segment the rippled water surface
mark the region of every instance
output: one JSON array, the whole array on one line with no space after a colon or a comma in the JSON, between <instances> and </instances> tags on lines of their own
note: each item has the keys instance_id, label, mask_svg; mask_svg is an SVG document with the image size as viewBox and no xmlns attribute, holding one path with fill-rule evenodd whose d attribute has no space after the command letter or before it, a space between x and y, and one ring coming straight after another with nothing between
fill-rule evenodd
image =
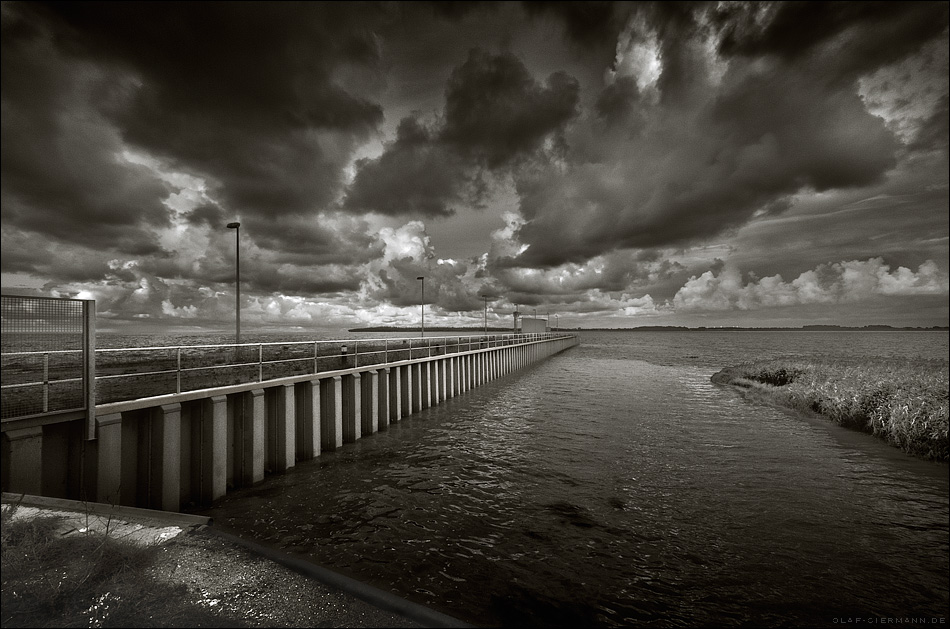
<instances>
[{"instance_id":1,"label":"rippled water surface","mask_svg":"<svg viewBox=\"0 0 950 629\"><path fill-rule=\"evenodd\" d=\"M884 356L946 359L948 338L944 332L828 333L783 332L659 333L587 332L578 347L417 414L381 432L226 497L207 513L218 524L472 623L497 626L695 626L699 625L836 626L855 618L945 618L948 608L948 466L914 460L871 437L788 412L751 403L708 380L717 369L757 358L789 354L843 357Z\"/></svg>"}]
</instances>

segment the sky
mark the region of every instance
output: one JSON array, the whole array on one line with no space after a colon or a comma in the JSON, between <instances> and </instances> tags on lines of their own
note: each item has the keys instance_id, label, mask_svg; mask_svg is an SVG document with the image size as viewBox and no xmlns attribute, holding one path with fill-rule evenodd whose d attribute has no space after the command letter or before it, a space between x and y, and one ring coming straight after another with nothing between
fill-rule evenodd
<instances>
[{"instance_id":1,"label":"sky","mask_svg":"<svg viewBox=\"0 0 950 629\"><path fill-rule=\"evenodd\" d=\"M0 266L3 293L95 299L99 330L120 332L227 331L235 325L236 249L240 247L241 329L302 331L373 326L418 326L424 309L426 326L512 326L513 312L549 318L553 327L885 325L919 327L948 326L948 2L720 3L492 2L2 3L2 242Z\"/></svg>"}]
</instances>

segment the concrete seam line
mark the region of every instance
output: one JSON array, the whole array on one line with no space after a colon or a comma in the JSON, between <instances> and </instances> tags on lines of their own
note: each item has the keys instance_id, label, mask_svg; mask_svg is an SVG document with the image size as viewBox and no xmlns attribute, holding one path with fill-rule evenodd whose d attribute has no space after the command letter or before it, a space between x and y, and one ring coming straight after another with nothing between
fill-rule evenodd
<instances>
[{"instance_id":1,"label":"concrete seam line","mask_svg":"<svg viewBox=\"0 0 950 629\"><path fill-rule=\"evenodd\" d=\"M419 604L407 600L396 595L338 573L303 559L289 555L278 550L238 536L211 525L205 529L226 540L244 547L264 557L330 586L357 597L382 609L398 613L412 620L431 627L454 627L465 628L474 626Z\"/></svg>"},{"instance_id":2,"label":"concrete seam line","mask_svg":"<svg viewBox=\"0 0 950 629\"><path fill-rule=\"evenodd\" d=\"M19 505L86 514L126 518L140 520L159 521L166 525L173 525L183 527L201 526L210 524L211 518L195 515L102 503L80 501L31 495L2 492L2 500L4 504Z\"/></svg>"}]
</instances>

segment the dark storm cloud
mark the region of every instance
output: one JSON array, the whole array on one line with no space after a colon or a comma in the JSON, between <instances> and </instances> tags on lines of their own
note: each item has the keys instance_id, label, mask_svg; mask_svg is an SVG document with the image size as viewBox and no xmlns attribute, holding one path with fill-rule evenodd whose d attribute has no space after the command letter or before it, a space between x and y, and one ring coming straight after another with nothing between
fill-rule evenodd
<instances>
[{"instance_id":1,"label":"dark storm cloud","mask_svg":"<svg viewBox=\"0 0 950 629\"><path fill-rule=\"evenodd\" d=\"M575 312L659 316L679 305L694 313L729 306L767 309L796 298L795 277L830 294L825 268L882 277L881 291L946 290L947 3L651 3L605 2L498 3L13 3L2 4L2 265L5 283L46 287L47 292L101 298L103 317L226 322L232 318L236 234L224 225L239 220L244 308L251 321L411 322L418 315L420 275L426 276L426 317L481 316L484 291L495 296L498 312L560 304Z\"/></svg>"},{"instance_id":2,"label":"dark storm cloud","mask_svg":"<svg viewBox=\"0 0 950 629\"><path fill-rule=\"evenodd\" d=\"M839 57L823 49L810 54L805 50L784 56L746 44L719 81L710 80L708 52L693 39L704 34L697 21L682 18L657 24L657 13L643 12L658 40L662 70L656 84L658 106L647 112L648 124L642 131L636 118L615 129L574 129L566 138L573 150L566 152L567 165L522 174L517 180L525 224L517 234L520 241L531 246L510 264L529 266L555 266L569 261L580 262L612 249L682 245L695 242L746 222L758 211L774 212L783 207L783 199L803 189L820 191L868 185L879 181L897 162L900 144L881 118L870 114L858 94L856 82L841 82L841 77L854 74L860 65L848 49L886 31L897 39L890 54L876 53L876 62L893 61L920 47L921 7L912 6L903 14L890 12L886 25L876 18L866 33L860 21L833 41L846 49ZM623 95L634 108L643 97L628 84L605 90L598 101L598 113L615 121L624 118ZM833 29L813 42L829 42L840 30ZM673 40L677 43L675 55L667 54ZM737 56L738 43L725 47ZM877 67L866 63L859 68L866 71Z\"/></svg>"},{"instance_id":3,"label":"dark storm cloud","mask_svg":"<svg viewBox=\"0 0 950 629\"><path fill-rule=\"evenodd\" d=\"M261 266L258 271L253 272L249 278L252 286L268 291L288 295L303 295L324 294L342 291L355 291L359 289L361 279L358 273L353 269L342 272L337 272L313 270L309 273L304 274L292 273L282 273L278 267L270 266Z\"/></svg>"},{"instance_id":4,"label":"dark storm cloud","mask_svg":"<svg viewBox=\"0 0 950 629\"><path fill-rule=\"evenodd\" d=\"M481 50L472 50L467 60L453 72L446 89L445 124L441 131L441 138L462 154L485 162L489 168L496 168L522 155L534 151L549 134L562 128L576 113L579 88L577 81L562 71L547 77L545 85L538 84L521 61L509 53L493 55Z\"/></svg>"},{"instance_id":5,"label":"dark storm cloud","mask_svg":"<svg viewBox=\"0 0 950 629\"><path fill-rule=\"evenodd\" d=\"M484 184L482 169L497 169L534 153L548 137L561 131L576 114L579 86L570 76L560 72L552 74L543 85L534 79L520 60L508 53L495 55L474 48L465 62L455 69L447 84L443 121L440 127L431 130L413 116L400 121L395 140L388 144L380 158L359 160L356 175L344 205L352 210L373 211L388 215L419 214L426 216L445 216L454 214L456 204L478 205Z\"/></svg>"},{"instance_id":6,"label":"dark storm cloud","mask_svg":"<svg viewBox=\"0 0 950 629\"><path fill-rule=\"evenodd\" d=\"M418 120L409 116L400 122L395 140L387 144L384 152L379 158L358 160L357 173L346 199L345 207L357 211L374 211L385 215L420 214L426 216L447 216L455 212L455 205L470 199L472 170L460 157L434 138L432 133Z\"/></svg>"},{"instance_id":7,"label":"dark storm cloud","mask_svg":"<svg viewBox=\"0 0 950 629\"><path fill-rule=\"evenodd\" d=\"M751 57L776 56L789 63L797 63L826 46L828 58L835 63L823 67L829 74L848 79L914 52L926 41L937 36L947 28L949 5L945 2L783 2L785 3L723 4L713 16L723 29L720 50L723 54Z\"/></svg>"},{"instance_id":8,"label":"dark storm cloud","mask_svg":"<svg viewBox=\"0 0 950 629\"><path fill-rule=\"evenodd\" d=\"M214 203L204 203L185 213L184 218L189 224L198 226L205 225L214 229L223 228L228 221L221 207Z\"/></svg>"},{"instance_id":9,"label":"dark storm cloud","mask_svg":"<svg viewBox=\"0 0 950 629\"><path fill-rule=\"evenodd\" d=\"M950 98L945 94L941 98L932 115L925 120L918 130L909 147L914 150L938 150L948 153L948 139L950 139Z\"/></svg>"},{"instance_id":10,"label":"dark storm cloud","mask_svg":"<svg viewBox=\"0 0 950 629\"><path fill-rule=\"evenodd\" d=\"M113 275L114 271L108 267L99 250L66 243L44 243L40 245L35 233L8 228L4 216L3 245L0 249L0 265L5 273L34 273L40 277L54 277L62 281L71 282L94 281L104 277Z\"/></svg>"},{"instance_id":11,"label":"dark storm cloud","mask_svg":"<svg viewBox=\"0 0 950 629\"><path fill-rule=\"evenodd\" d=\"M614 82L607 86L600 94L596 100L594 110L597 116L605 121L608 126L612 127L622 125L627 129L636 131L642 123L642 113L638 107L640 95L636 80L630 77L620 77ZM633 116L637 116L637 120L632 120Z\"/></svg>"},{"instance_id":12,"label":"dark storm cloud","mask_svg":"<svg viewBox=\"0 0 950 629\"><path fill-rule=\"evenodd\" d=\"M370 30L363 26L364 19L371 23L376 10L362 4L357 11L338 3L194 3L55 3L49 9L62 22L61 46L75 55L119 68L131 77L123 99L109 107L110 118L119 125L125 140L169 161L171 165L212 178L218 185L219 201L236 212L269 214L299 213L331 203L340 184L340 173L357 139L365 139L383 119L380 106L363 96L350 94L334 82L333 72L342 65L371 66L378 61L378 51Z\"/></svg>"},{"instance_id":13,"label":"dark storm cloud","mask_svg":"<svg viewBox=\"0 0 950 629\"><path fill-rule=\"evenodd\" d=\"M149 228L168 224L168 211L160 201L172 191L146 168L116 159L122 148L121 142L89 102L104 91L113 77L90 66L75 67L58 56L52 46L52 37L42 23L19 5L3 5L2 70L0 81L3 107L2 143L3 225L43 234L65 243L79 242L104 250L143 255L160 250Z\"/></svg>"},{"instance_id":14,"label":"dark storm cloud","mask_svg":"<svg viewBox=\"0 0 950 629\"><path fill-rule=\"evenodd\" d=\"M627 17L635 7L632 3L591 0L585 1L522 2L526 12L531 16L550 15L555 16L563 23L564 31L570 40L583 47L603 49L608 54L613 52L613 45L619 33L625 26ZM610 57L605 62L610 62Z\"/></svg>"}]
</instances>

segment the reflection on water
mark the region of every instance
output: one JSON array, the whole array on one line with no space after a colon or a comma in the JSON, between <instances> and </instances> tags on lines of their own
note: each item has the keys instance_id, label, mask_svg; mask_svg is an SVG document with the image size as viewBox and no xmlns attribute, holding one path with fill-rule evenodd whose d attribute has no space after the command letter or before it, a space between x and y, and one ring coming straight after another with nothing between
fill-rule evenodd
<instances>
[{"instance_id":1,"label":"reflection on water","mask_svg":"<svg viewBox=\"0 0 950 629\"><path fill-rule=\"evenodd\" d=\"M946 617L948 602L948 479L946 466L916 461L874 439L776 409L754 405L708 382L715 369L772 352L809 349L800 335L793 348L759 336L741 348L734 333L726 339L667 333L618 342L616 333L585 337L584 345L423 412L383 432L231 495L206 513L223 525L467 621L487 625L577 626L834 625L847 617ZM946 334L920 342L920 347L946 351ZM846 338L836 353L868 351ZM874 351L909 352L908 346L879 348ZM828 335L814 345L829 348ZM652 360L668 345L664 360Z\"/></svg>"}]
</instances>

